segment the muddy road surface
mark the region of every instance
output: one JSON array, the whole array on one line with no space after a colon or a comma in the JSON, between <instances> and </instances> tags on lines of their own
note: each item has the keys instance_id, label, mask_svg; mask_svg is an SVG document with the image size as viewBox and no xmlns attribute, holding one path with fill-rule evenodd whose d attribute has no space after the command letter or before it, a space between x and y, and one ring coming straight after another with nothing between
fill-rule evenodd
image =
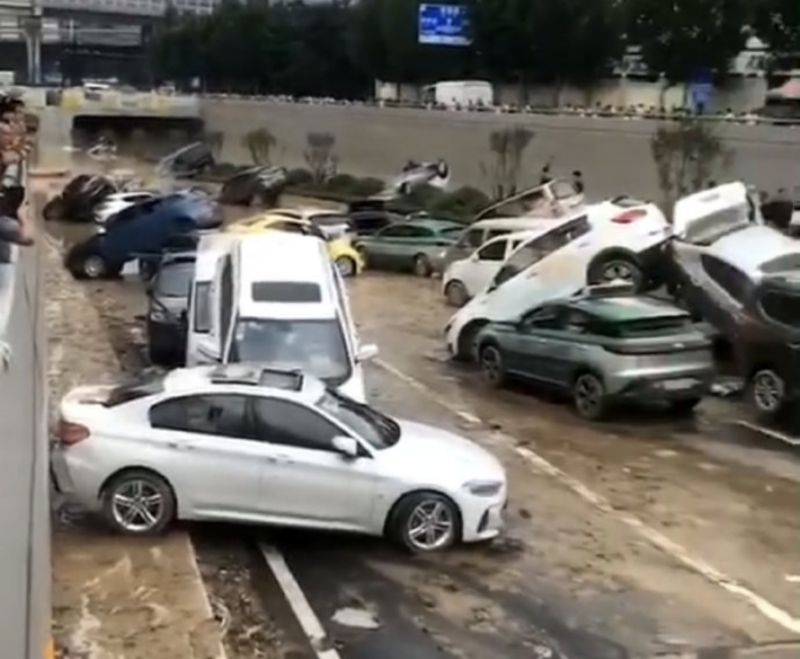
<instances>
[{"instance_id":1,"label":"muddy road surface","mask_svg":"<svg viewBox=\"0 0 800 659\"><path fill-rule=\"evenodd\" d=\"M462 547L431 557L410 557L383 539L224 525L186 525L228 658L461 659L679 657L800 656L800 455L786 447L747 433L729 423L743 414L735 403L709 399L691 416L677 419L652 409L621 412L605 424L582 422L563 400L526 386L490 391L472 369L450 363L444 356L442 331L448 316L437 281L368 272L348 284L362 339L379 344L381 355L367 367L369 400L394 415L432 423L466 434L496 454L507 468L510 488L506 533L491 544ZM82 284L124 371L135 371L147 364L143 317L146 305L142 285L135 279Z\"/></svg>"}]
</instances>

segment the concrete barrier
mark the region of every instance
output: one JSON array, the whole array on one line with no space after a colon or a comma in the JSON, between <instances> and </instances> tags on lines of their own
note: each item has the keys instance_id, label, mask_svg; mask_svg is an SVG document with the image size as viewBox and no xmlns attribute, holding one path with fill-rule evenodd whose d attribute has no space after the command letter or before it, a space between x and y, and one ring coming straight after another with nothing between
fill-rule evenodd
<instances>
[{"instance_id":1,"label":"concrete barrier","mask_svg":"<svg viewBox=\"0 0 800 659\"><path fill-rule=\"evenodd\" d=\"M248 131L266 126L279 140L273 156L277 162L293 167L305 167L306 136L310 132L330 132L336 136L336 151L340 160L340 171L386 178L396 174L407 160L444 158L450 163L454 183L488 188L483 166L491 161L488 143L491 131L506 125L526 125L537 134L526 155L523 171L525 183L537 182L542 164L552 156L554 173L564 175L581 168L591 195L633 194L658 199L660 195L649 142L657 126L657 121L586 117L504 114L480 114L355 106L314 105L227 99L202 99L201 107L207 130L224 132L223 160L246 163L250 157L242 141ZM726 145L734 151L735 158L729 171L714 173L717 180L741 178L767 190L800 184L800 128L720 123L716 126Z\"/></svg>"}]
</instances>

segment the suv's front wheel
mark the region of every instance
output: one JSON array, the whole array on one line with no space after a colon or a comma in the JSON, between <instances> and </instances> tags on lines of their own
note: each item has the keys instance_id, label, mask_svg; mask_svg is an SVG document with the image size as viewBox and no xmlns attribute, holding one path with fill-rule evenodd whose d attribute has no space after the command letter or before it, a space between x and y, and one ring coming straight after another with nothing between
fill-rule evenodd
<instances>
[{"instance_id":1,"label":"suv's front wheel","mask_svg":"<svg viewBox=\"0 0 800 659\"><path fill-rule=\"evenodd\" d=\"M784 407L786 395L786 387L784 379L773 368L764 368L757 371L750 380L750 397L755 408L760 414L767 416L776 416Z\"/></svg>"}]
</instances>

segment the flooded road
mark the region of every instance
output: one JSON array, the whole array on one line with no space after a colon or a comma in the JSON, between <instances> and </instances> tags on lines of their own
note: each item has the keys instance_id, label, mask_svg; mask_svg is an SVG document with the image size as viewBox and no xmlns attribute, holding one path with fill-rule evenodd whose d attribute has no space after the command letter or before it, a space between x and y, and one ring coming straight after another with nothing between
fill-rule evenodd
<instances>
[{"instance_id":1,"label":"flooded road","mask_svg":"<svg viewBox=\"0 0 800 659\"><path fill-rule=\"evenodd\" d=\"M736 429L730 422L743 414L736 402L706 399L695 415L678 419L652 409L621 412L605 424L588 424L577 417L565 401L531 387L517 385L501 391L487 389L474 370L446 360L442 332L449 315L436 280L369 272L348 284L362 340L379 344L380 356L367 367L368 398L392 415L432 423L467 435L496 454L508 472L510 491L506 533L492 544L460 547L437 556L411 558L383 539L220 525L187 526L229 659L331 657L346 659L463 659L677 657L797 657L800 651L800 519L800 457L795 451ZM134 277L117 281L80 283L123 370L134 372L147 364L143 317L147 306L141 283ZM313 649L276 574L264 561L263 550L277 549L326 635ZM48 228L67 243L79 238L87 228L52 224ZM125 538L107 538L104 543L125 546Z\"/></svg>"}]
</instances>

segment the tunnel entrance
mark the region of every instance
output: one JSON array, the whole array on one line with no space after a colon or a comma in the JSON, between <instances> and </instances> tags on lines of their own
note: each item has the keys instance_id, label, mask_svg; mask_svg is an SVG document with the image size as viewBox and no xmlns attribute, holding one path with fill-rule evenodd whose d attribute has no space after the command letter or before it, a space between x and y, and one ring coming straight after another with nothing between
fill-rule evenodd
<instances>
[{"instance_id":1,"label":"tunnel entrance","mask_svg":"<svg viewBox=\"0 0 800 659\"><path fill-rule=\"evenodd\" d=\"M204 122L200 117L176 117L172 116L79 114L73 118L71 133L72 146L81 150L90 148L103 136L115 144L119 155L150 160L159 158L180 147L201 138L203 134Z\"/></svg>"}]
</instances>

